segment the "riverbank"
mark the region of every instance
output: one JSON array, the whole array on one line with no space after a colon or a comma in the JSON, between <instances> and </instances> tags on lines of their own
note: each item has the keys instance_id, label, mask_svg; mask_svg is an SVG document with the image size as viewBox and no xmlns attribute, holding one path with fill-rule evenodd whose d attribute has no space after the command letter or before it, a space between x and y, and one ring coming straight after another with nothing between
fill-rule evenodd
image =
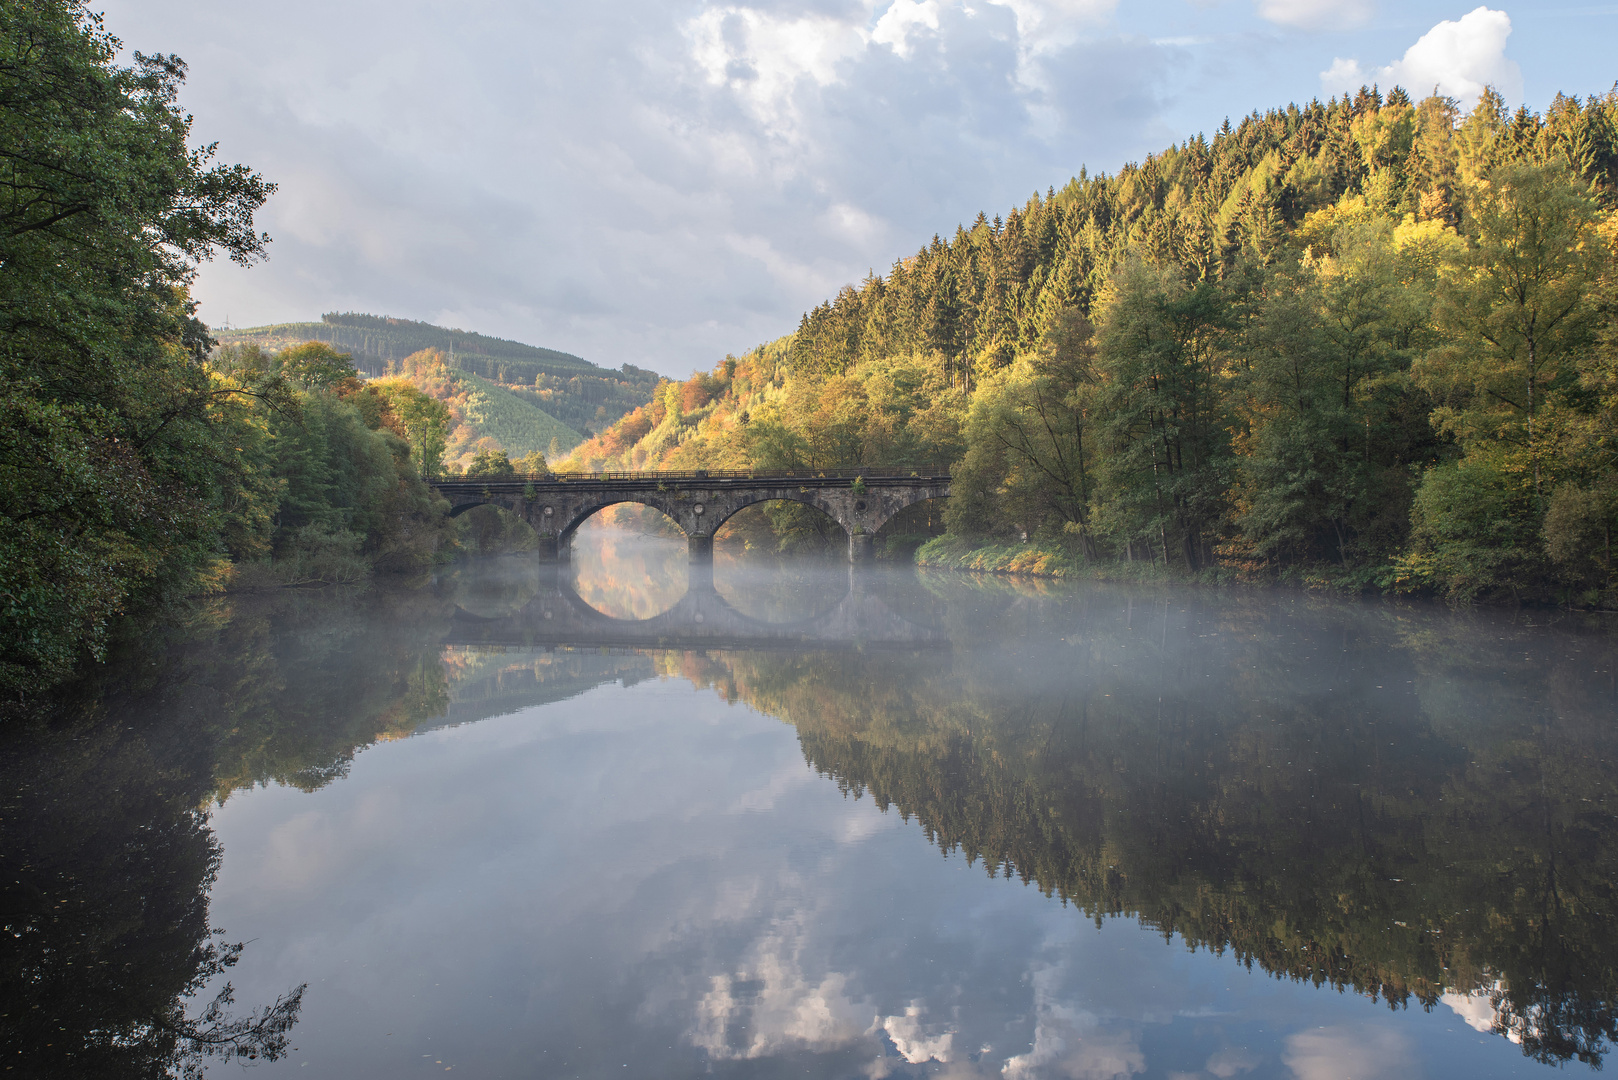
<instances>
[{"instance_id":1,"label":"riverbank","mask_svg":"<svg viewBox=\"0 0 1618 1080\"><path fill-rule=\"evenodd\" d=\"M1276 572L1241 566L1220 565L1193 572L1165 567L1160 561L1090 561L1062 549L1030 544L1008 544L976 543L970 539L946 534L932 539L916 550L914 558L917 567L990 574L1127 583L1155 583L1218 587L1284 587L1347 595L1370 593L1389 595L1414 591L1400 588L1386 567L1369 567L1346 571L1335 568L1311 567L1289 568Z\"/></svg>"}]
</instances>

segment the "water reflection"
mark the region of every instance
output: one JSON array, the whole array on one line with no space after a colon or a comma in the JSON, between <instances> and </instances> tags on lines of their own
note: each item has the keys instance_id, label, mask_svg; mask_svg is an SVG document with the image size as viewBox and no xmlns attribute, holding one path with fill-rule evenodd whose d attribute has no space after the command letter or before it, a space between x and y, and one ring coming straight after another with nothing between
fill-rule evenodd
<instances>
[{"instance_id":1,"label":"water reflection","mask_svg":"<svg viewBox=\"0 0 1618 1080\"><path fill-rule=\"evenodd\" d=\"M716 589L733 611L766 623L794 623L827 613L845 597L849 589L847 564L826 560L782 560L731 546L716 547L713 567L692 578L687 544L682 534L626 527L593 519L575 534L564 579L588 606L611 618L643 621L670 611L692 587ZM496 614L480 609L466 609L477 614Z\"/></svg>"},{"instance_id":2,"label":"water reflection","mask_svg":"<svg viewBox=\"0 0 1618 1080\"><path fill-rule=\"evenodd\" d=\"M828 560L766 561L751 557L745 552L716 548L713 587L732 609L750 618L773 624L786 624L812 620L832 611L848 596L851 588L849 566Z\"/></svg>"},{"instance_id":3,"label":"water reflection","mask_svg":"<svg viewBox=\"0 0 1618 1080\"><path fill-rule=\"evenodd\" d=\"M684 537L659 535L600 525L593 520L575 534L567 571L572 588L590 607L614 619L644 620L668 611L688 589L688 549Z\"/></svg>"},{"instance_id":4,"label":"water reflection","mask_svg":"<svg viewBox=\"0 0 1618 1080\"><path fill-rule=\"evenodd\" d=\"M396 1076L426 1060L476 1074L738 1075L1285 1076L1429 1074L1514 1075L1540 1062L1600 1062L1618 1033L1618 829L1618 655L1610 628L1580 619L1346 603L1287 596L1036 585L949 575L846 571L774 577L715 569L715 594L673 589L668 561L624 561L598 548L604 594L634 614L667 588L675 599L645 618L665 637L625 646L541 613L559 592L531 562L513 558L457 569L425 591L241 601L113 673L69 712L8 731L4 762L5 1052L69 1075L102 1052L128 1075L163 1075L189 1050L157 1020L213 997L224 975L212 923L255 941L233 973L242 1001L269 1003L309 980L293 1067L303 1075ZM768 615L792 617L825 637L786 640Z\"/></svg>"}]
</instances>

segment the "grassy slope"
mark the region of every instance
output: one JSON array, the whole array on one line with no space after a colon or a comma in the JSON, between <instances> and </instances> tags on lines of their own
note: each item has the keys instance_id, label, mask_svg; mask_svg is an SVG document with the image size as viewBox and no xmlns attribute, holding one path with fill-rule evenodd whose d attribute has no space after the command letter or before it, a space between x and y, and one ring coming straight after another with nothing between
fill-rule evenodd
<instances>
[{"instance_id":1,"label":"grassy slope","mask_svg":"<svg viewBox=\"0 0 1618 1080\"><path fill-rule=\"evenodd\" d=\"M545 451L554 437L564 454L583 441L583 436L523 397L487 380L460 371L457 376L473 393L468 403L466 419L480 435L495 438L514 459L536 450Z\"/></svg>"}]
</instances>

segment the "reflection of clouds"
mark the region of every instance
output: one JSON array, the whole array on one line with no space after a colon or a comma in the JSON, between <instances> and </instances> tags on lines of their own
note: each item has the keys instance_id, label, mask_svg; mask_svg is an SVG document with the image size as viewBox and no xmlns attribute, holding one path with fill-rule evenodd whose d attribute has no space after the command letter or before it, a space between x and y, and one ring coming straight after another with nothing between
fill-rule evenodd
<instances>
[{"instance_id":1,"label":"reflection of clouds","mask_svg":"<svg viewBox=\"0 0 1618 1080\"><path fill-rule=\"evenodd\" d=\"M1262 1059L1255 1053L1244 1048L1227 1047L1211 1055L1204 1067L1210 1073L1222 1080L1253 1070L1260 1064Z\"/></svg>"},{"instance_id":2,"label":"reflection of clouds","mask_svg":"<svg viewBox=\"0 0 1618 1080\"><path fill-rule=\"evenodd\" d=\"M713 975L710 988L698 1002L696 1023L690 1037L693 1044L718 1059L756 1059L788 1049L828 1050L843 1046L873 1031L873 1010L868 1004L858 1003L845 993L846 976L832 971L815 981L805 976L800 963L800 932L776 931L755 944L744 967L735 974Z\"/></svg>"},{"instance_id":3,"label":"reflection of clouds","mask_svg":"<svg viewBox=\"0 0 1618 1080\"><path fill-rule=\"evenodd\" d=\"M903 1015L882 1017L880 1027L885 1030L895 1047L908 1063L918 1064L933 1060L944 1063L949 1062L955 1031L949 1028L929 1036L922 1019L927 1011L924 1005L917 1001L907 1006Z\"/></svg>"},{"instance_id":4,"label":"reflection of clouds","mask_svg":"<svg viewBox=\"0 0 1618 1080\"><path fill-rule=\"evenodd\" d=\"M870 1069L871 1076L888 1075L877 1033L885 1033L906 1063L951 1062L956 1031L950 1023L927 1021L928 1006L919 999L911 1001L901 1014L880 1016L868 997L852 992L849 977L841 972L806 973L804 969L808 920L801 918L780 924L753 945L737 972L711 976L707 991L697 1000L690 1043L719 1060L753 1060L792 1050L831 1051L866 1039L877 1056Z\"/></svg>"},{"instance_id":5,"label":"reflection of clouds","mask_svg":"<svg viewBox=\"0 0 1618 1080\"><path fill-rule=\"evenodd\" d=\"M1007 1059L1002 1074L1014 1080L1052 1077L1073 1080L1112 1080L1145 1071L1145 1061L1136 1032L1104 1029L1098 1015L1056 1000L1056 990L1063 977L1065 965L1050 965L1034 972L1035 1037L1031 1051Z\"/></svg>"},{"instance_id":6,"label":"reflection of clouds","mask_svg":"<svg viewBox=\"0 0 1618 1080\"><path fill-rule=\"evenodd\" d=\"M1500 992L1497 988L1493 991L1475 991L1469 994L1446 993L1439 999L1472 1029L1484 1033L1495 1033L1498 1029L1499 1017L1494 1002L1494 996ZM1521 1044L1522 1032L1512 1025L1501 1025L1507 1028L1504 1033L1511 1042Z\"/></svg>"},{"instance_id":7,"label":"reflection of clouds","mask_svg":"<svg viewBox=\"0 0 1618 1080\"><path fill-rule=\"evenodd\" d=\"M1411 1077L1419 1075L1419 1068L1413 1060L1413 1049L1404 1035L1390 1029L1366 1025L1353 1027L1343 1026L1325 1027L1289 1036L1282 1059L1299 1080L1354 1080L1390 1076Z\"/></svg>"},{"instance_id":8,"label":"reflection of clouds","mask_svg":"<svg viewBox=\"0 0 1618 1080\"><path fill-rule=\"evenodd\" d=\"M787 761L775 770L763 784L745 791L732 801L727 809L728 813L765 812L774 810L783 796L813 785L818 778L795 762Z\"/></svg>"}]
</instances>

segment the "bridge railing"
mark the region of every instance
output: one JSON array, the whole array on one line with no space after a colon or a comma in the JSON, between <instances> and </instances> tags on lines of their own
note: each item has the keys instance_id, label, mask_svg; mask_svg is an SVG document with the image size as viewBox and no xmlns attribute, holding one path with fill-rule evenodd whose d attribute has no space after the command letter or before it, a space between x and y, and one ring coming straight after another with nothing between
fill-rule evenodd
<instances>
[{"instance_id":1,"label":"bridge railing","mask_svg":"<svg viewBox=\"0 0 1618 1080\"><path fill-rule=\"evenodd\" d=\"M931 464L911 467L876 467L848 469L784 470L723 470L564 472L491 476L447 476L431 478L428 482L436 486L465 484L469 485L619 481L649 482L705 480L842 479L935 479L949 477L949 465Z\"/></svg>"}]
</instances>

